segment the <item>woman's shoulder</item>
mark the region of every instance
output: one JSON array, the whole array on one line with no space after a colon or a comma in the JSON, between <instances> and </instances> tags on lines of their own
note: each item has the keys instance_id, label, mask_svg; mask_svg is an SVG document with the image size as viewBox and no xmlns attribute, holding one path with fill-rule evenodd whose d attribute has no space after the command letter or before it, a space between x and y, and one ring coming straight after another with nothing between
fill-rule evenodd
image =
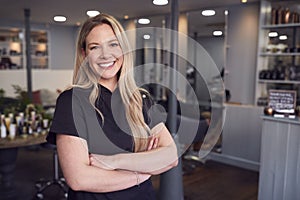
<instances>
[{"instance_id":1,"label":"woman's shoulder","mask_svg":"<svg viewBox=\"0 0 300 200\"><path fill-rule=\"evenodd\" d=\"M73 88L69 88L60 93L57 99L57 104L58 102L65 103L70 102L72 100Z\"/></svg>"}]
</instances>

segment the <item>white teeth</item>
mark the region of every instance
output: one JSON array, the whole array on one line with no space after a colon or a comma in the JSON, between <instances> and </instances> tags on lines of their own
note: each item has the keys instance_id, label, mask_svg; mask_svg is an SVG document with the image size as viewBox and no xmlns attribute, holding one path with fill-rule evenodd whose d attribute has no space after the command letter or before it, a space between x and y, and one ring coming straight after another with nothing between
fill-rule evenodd
<instances>
[{"instance_id":1,"label":"white teeth","mask_svg":"<svg viewBox=\"0 0 300 200\"><path fill-rule=\"evenodd\" d=\"M105 63L99 64L101 68L102 67L108 67L114 64L114 62L109 62L111 63Z\"/></svg>"}]
</instances>

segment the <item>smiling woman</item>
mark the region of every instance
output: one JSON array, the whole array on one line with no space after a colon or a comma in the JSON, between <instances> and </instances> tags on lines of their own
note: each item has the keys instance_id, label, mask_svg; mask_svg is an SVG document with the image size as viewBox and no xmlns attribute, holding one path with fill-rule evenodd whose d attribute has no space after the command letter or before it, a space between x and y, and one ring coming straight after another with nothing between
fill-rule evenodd
<instances>
[{"instance_id":1,"label":"smiling woman","mask_svg":"<svg viewBox=\"0 0 300 200\"><path fill-rule=\"evenodd\" d=\"M109 25L105 24L101 24L92 29L92 30L89 34L86 39L86 45L84 53L89 56L89 61L96 73L100 77L99 83L104 86L111 90L114 90L118 79L117 74L120 69L123 62L123 56L122 50L118 41L112 29Z\"/></svg>"},{"instance_id":2,"label":"smiling woman","mask_svg":"<svg viewBox=\"0 0 300 200\"><path fill-rule=\"evenodd\" d=\"M133 77L133 57L128 51L129 45L123 29L119 23L111 15L100 14L95 17L88 19L83 25L79 34L77 45L76 59L73 82L73 87L61 93L57 101L54 118L47 138L48 142L56 144L60 163L64 176L70 188L67 199L78 199L82 200L97 199L129 200L136 199L154 200L156 196L150 180L151 175L162 173L177 165L177 149L172 137L157 113L153 112L148 112L153 104L148 92L137 87ZM155 117L148 113L153 113Z\"/></svg>"}]
</instances>

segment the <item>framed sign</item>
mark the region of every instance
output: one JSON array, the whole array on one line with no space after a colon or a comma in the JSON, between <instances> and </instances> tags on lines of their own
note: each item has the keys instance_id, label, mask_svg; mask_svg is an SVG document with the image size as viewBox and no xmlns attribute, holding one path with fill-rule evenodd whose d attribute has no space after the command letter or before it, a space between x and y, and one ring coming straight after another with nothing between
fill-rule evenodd
<instances>
[{"instance_id":1,"label":"framed sign","mask_svg":"<svg viewBox=\"0 0 300 200\"><path fill-rule=\"evenodd\" d=\"M271 108L276 112L278 112L284 114L292 114L295 112L296 100L296 91L290 90L269 90L269 100L268 104L270 108Z\"/></svg>"}]
</instances>

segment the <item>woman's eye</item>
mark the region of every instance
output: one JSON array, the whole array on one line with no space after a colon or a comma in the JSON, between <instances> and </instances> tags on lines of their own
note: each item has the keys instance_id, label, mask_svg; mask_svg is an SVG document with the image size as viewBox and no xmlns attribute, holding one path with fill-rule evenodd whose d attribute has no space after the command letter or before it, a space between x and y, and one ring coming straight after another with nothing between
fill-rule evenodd
<instances>
[{"instance_id":1,"label":"woman's eye","mask_svg":"<svg viewBox=\"0 0 300 200\"><path fill-rule=\"evenodd\" d=\"M98 46L92 46L91 45L90 50L95 50L101 48Z\"/></svg>"},{"instance_id":2,"label":"woman's eye","mask_svg":"<svg viewBox=\"0 0 300 200\"><path fill-rule=\"evenodd\" d=\"M110 43L110 46L113 47L118 47L119 45L119 43L115 42L114 43Z\"/></svg>"}]
</instances>

